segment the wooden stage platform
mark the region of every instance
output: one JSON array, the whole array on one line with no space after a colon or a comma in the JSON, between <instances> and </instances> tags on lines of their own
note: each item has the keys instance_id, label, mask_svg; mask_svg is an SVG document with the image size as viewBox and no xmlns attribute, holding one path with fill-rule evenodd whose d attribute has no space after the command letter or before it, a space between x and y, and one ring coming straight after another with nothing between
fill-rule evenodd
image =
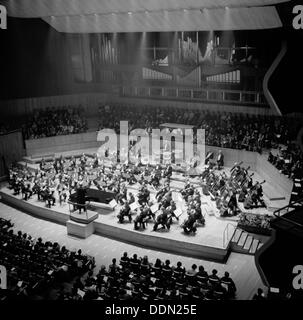
<instances>
[{"instance_id":1,"label":"wooden stage platform","mask_svg":"<svg viewBox=\"0 0 303 320\"><path fill-rule=\"evenodd\" d=\"M186 212L180 218L179 223L175 221L172 225L170 231L152 231L153 222L148 223L146 230L140 231L133 230L133 223L125 222L123 225L118 223L117 215L120 207L116 207L114 211L106 213L104 211L96 209L99 214L98 218L93 221L93 233L97 234L135 245L181 255L194 257L223 263L227 260L230 250L230 240L232 236L231 229L228 239L225 231L228 224L234 230L238 222L219 218L209 210L205 210L206 214L206 225L199 227L195 235L185 235L180 225L185 218ZM37 200L37 195L26 201L22 200L20 196L13 195L13 191L4 186L0 191L1 198L4 203L26 212L36 217L49 220L58 223L66 225L70 218L68 204L64 202L61 206L58 202L51 208L46 207L45 203ZM135 189L131 191L135 194Z\"/></svg>"}]
</instances>

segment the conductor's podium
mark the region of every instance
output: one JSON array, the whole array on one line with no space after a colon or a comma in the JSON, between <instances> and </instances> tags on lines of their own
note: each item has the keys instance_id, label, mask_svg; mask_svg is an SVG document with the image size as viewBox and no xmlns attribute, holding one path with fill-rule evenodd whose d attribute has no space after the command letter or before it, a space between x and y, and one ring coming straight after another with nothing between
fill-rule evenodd
<instances>
[{"instance_id":1,"label":"conductor's podium","mask_svg":"<svg viewBox=\"0 0 303 320\"><path fill-rule=\"evenodd\" d=\"M77 201L77 193L71 194L69 202L69 212L70 214L69 219L66 223L67 229L67 234L81 238L86 238L95 232L94 227L93 221L97 219L101 209L101 213L113 211L116 204L115 199L114 201L115 194L111 192L107 192L99 190L93 189L87 189L85 199L86 200L85 204L79 204Z\"/></svg>"},{"instance_id":2,"label":"conductor's podium","mask_svg":"<svg viewBox=\"0 0 303 320\"><path fill-rule=\"evenodd\" d=\"M99 215L98 212L87 210L87 204L84 205L80 205L77 203L69 201L69 208L70 214L69 219L66 223L67 230L67 234L73 236L81 238L86 238L90 236L90 235L94 233L94 226L93 221L97 219ZM79 209L81 206L81 214Z\"/></svg>"}]
</instances>

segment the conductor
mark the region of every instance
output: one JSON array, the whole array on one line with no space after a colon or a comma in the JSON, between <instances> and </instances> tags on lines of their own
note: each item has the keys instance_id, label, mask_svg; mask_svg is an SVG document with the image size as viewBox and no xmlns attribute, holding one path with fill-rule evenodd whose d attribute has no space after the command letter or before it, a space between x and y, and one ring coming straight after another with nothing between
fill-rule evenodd
<instances>
[{"instance_id":1,"label":"conductor","mask_svg":"<svg viewBox=\"0 0 303 320\"><path fill-rule=\"evenodd\" d=\"M78 189L77 187L76 196L78 207L80 215L83 208L84 211L86 211L85 205L86 201L86 191L87 191L85 187L80 182Z\"/></svg>"}]
</instances>

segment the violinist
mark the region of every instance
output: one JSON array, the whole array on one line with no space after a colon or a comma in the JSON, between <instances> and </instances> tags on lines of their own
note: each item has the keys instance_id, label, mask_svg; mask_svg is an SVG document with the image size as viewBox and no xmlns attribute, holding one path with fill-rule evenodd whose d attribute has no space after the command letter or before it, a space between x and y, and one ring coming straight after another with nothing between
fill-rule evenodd
<instances>
[{"instance_id":1,"label":"violinist","mask_svg":"<svg viewBox=\"0 0 303 320\"><path fill-rule=\"evenodd\" d=\"M118 221L119 223L123 223L124 221L124 217L128 217L130 223L131 222L132 222L131 210L129 205L128 201L125 201L122 208L121 208L119 213L117 217L118 217Z\"/></svg>"},{"instance_id":2,"label":"violinist","mask_svg":"<svg viewBox=\"0 0 303 320\"><path fill-rule=\"evenodd\" d=\"M141 206L140 212L136 217L134 221L134 230L139 230L141 227L144 230L146 227L147 220L149 219L148 210L150 208L142 207Z\"/></svg>"}]
</instances>

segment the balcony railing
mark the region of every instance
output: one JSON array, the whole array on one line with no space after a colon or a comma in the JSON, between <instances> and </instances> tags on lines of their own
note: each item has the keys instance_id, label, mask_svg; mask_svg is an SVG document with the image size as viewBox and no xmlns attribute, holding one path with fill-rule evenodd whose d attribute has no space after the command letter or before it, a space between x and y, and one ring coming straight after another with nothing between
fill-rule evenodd
<instances>
[{"instance_id":1,"label":"balcony railing","mask_svg":"<svg viewBox=\"0 0 303 320\"><path fill-rule=\"evenodd\" d=\"M171 87L149 86L135 86L133 85L129 86L125 85L121 87L120 95L124 97L131 97L144 98L159 99L182 100L198 102L202 102L226 104L251 105L265 108L269 107L262 92L233 90L215 89L209 89L181 87Z\"/></svg>"}]
</instances>

